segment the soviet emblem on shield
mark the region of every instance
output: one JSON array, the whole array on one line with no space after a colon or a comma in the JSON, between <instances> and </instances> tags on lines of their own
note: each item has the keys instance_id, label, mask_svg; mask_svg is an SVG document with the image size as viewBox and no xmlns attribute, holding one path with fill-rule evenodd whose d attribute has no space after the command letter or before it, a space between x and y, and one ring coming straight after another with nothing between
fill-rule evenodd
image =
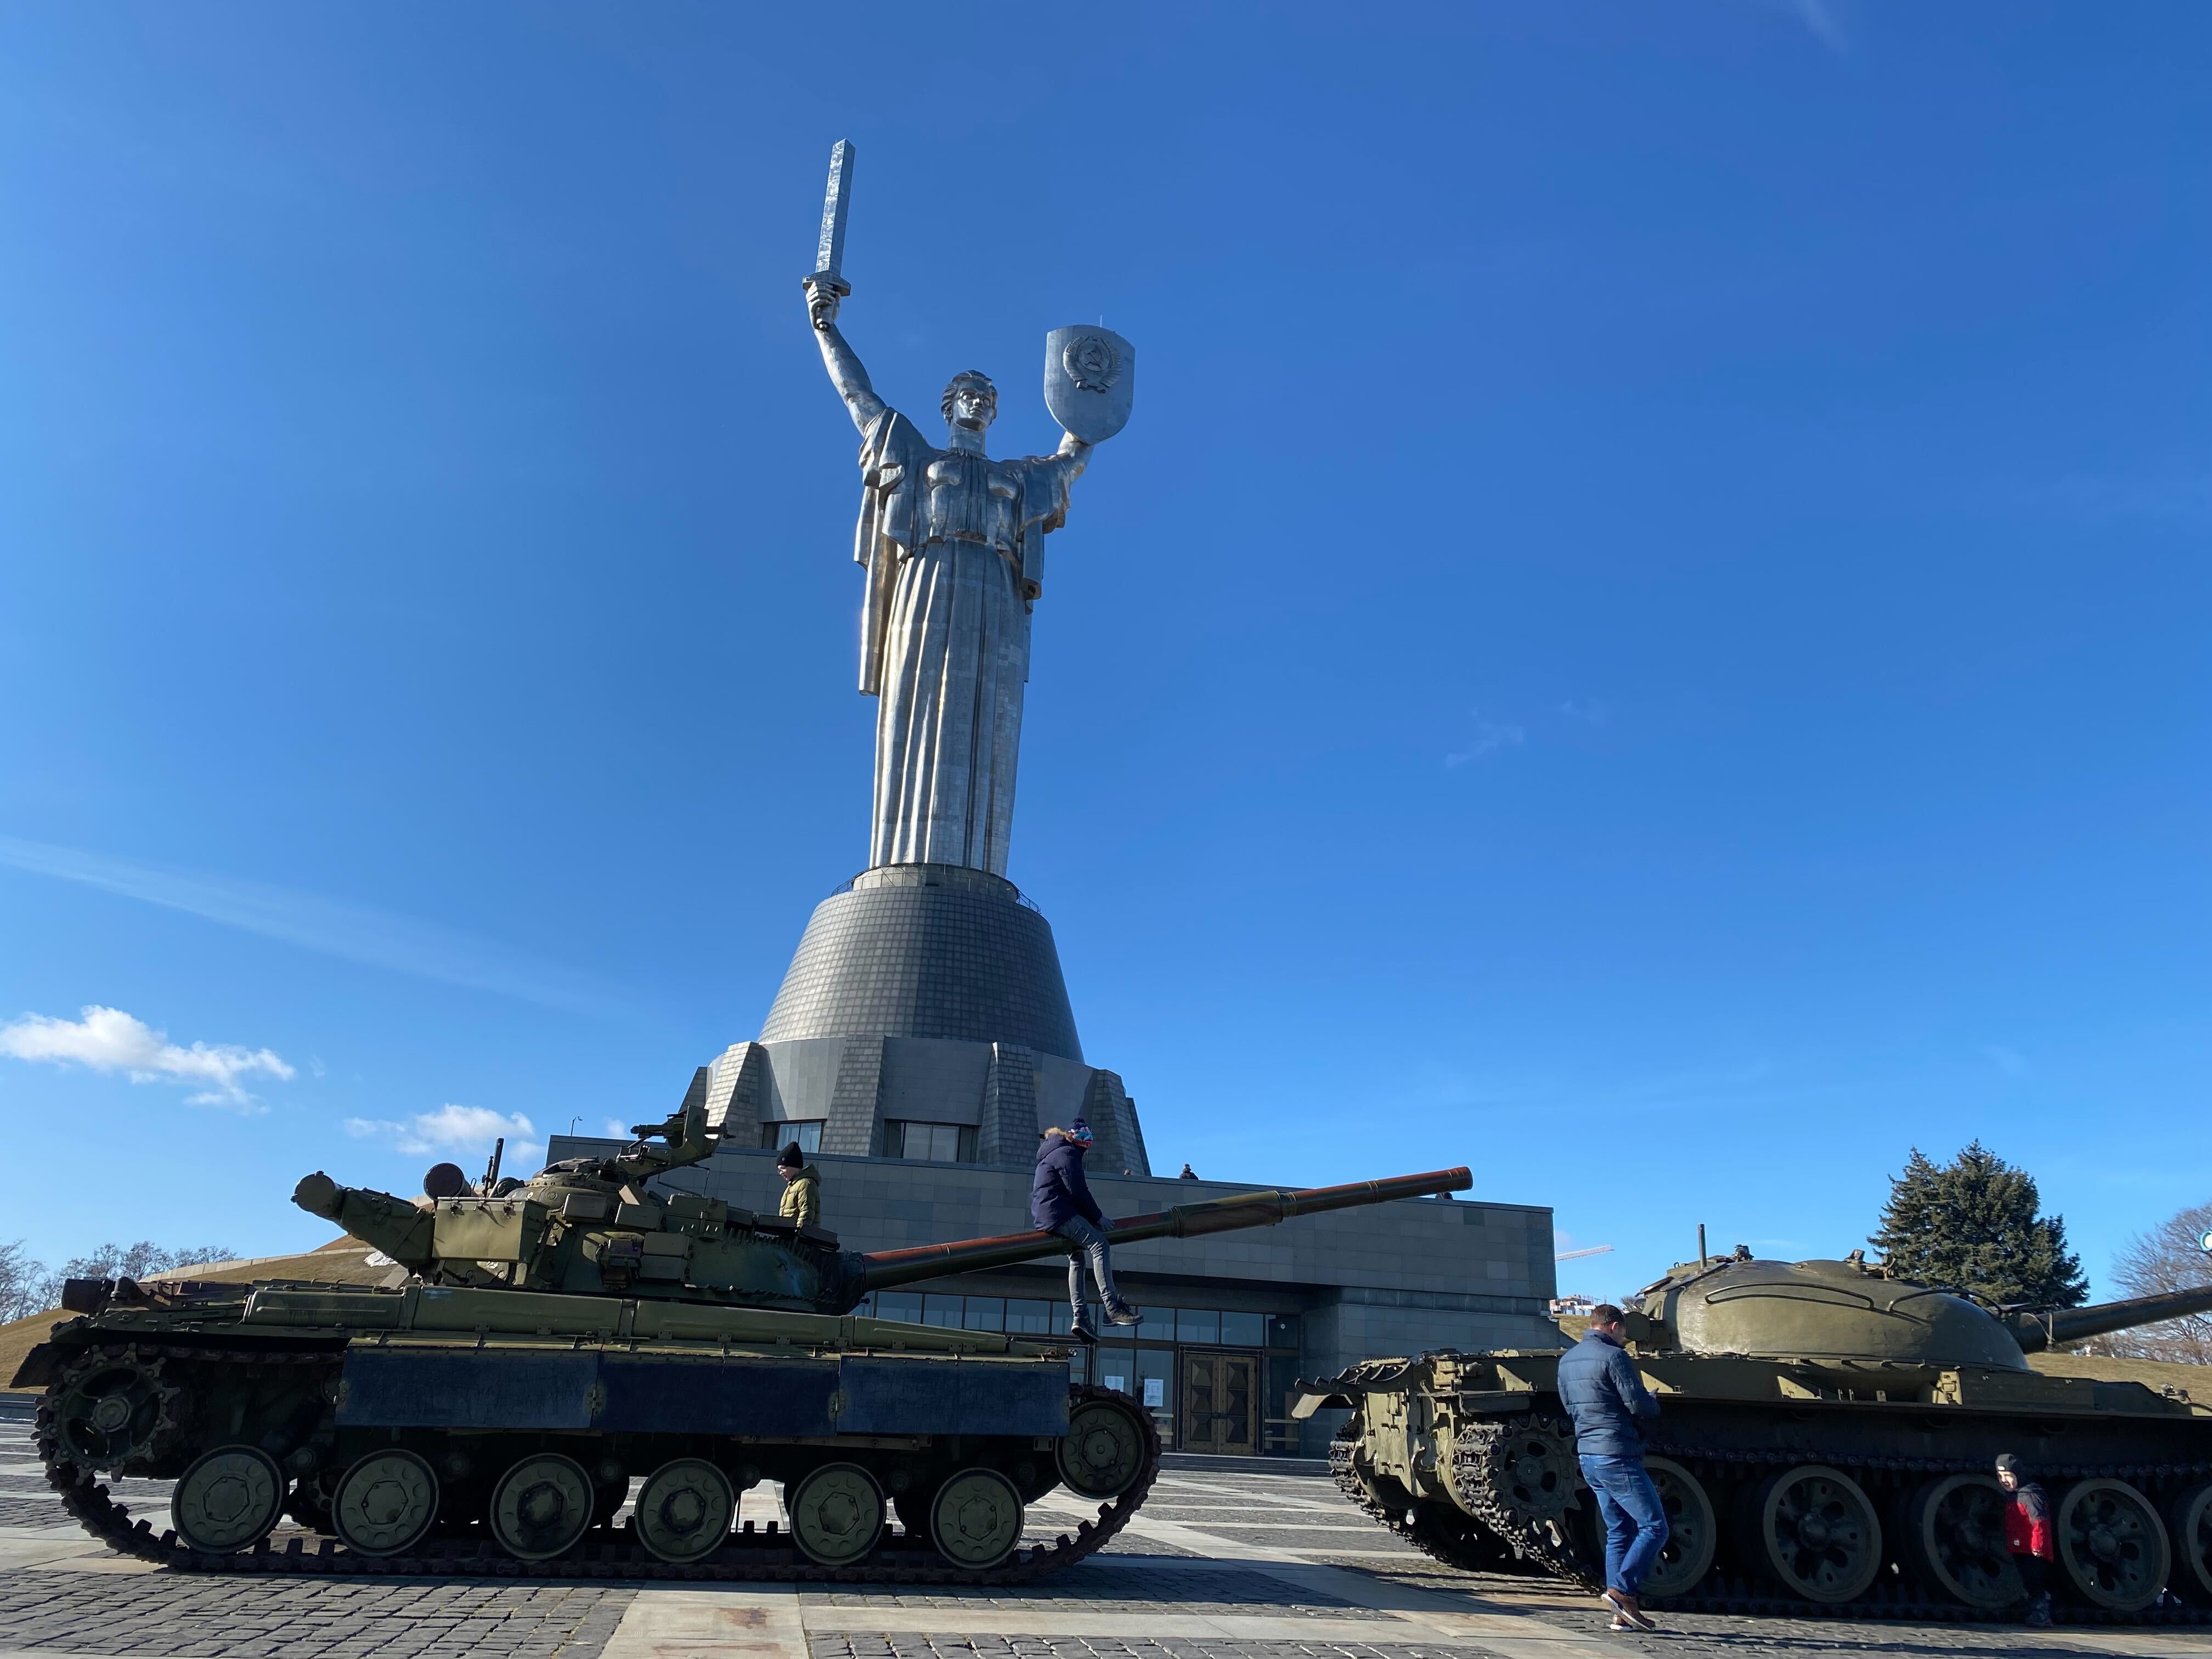
<instances>
[{"instance_id":1,"label":"soviet emblem on shield","mask_svg":"<svg viewBox=\"0 0 2212 1659\"><path fill-rule=\"evenodd\" d=\"M1087 392L1100 392L1109 391L1121 374L1121 359L1112 343L1096 332L1079 334L1063 348L1061 359L1064 368L1077 387Z\"/></svg>"},{"instance_id":2,"label":"soviet emblem on shield","mask_svg":"<svg viewBox=\"0 0 2212 1659\"><path fill-rule=\"evenodd\" d=\"M1134 348L1121 336L1103 328L1079 325L1055 330L1048 334L1043 392L1048 408L1064 429L1081 441L1096 445L1117 434L1129 419L1133 385Z\"/></svg>"}]
</instances>

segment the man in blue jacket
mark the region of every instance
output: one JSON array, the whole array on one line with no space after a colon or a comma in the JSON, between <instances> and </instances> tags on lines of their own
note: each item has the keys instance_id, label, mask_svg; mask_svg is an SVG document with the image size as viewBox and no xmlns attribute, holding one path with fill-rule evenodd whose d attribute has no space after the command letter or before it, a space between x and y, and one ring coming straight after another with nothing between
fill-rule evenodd
<instances>
[{"instance_id":1,"label":"man in blue jacket","mask_svg":"<svg viewBox=\"0 0 2212 1659\"><path fill-rule=\"evenodd\" d=\"M1094 1139L1086 1121L1078 1117L1065 1132L1055 1127L1046 1130L1037 1158L1030 1206L1032 1225L1066 1238L1072 1246L1068 1279L1072 1313L1071 1335L1085 1342L1097 1340L1086 1317L1084 1294L1083 1263L1086 1255L1108 1319L1115 1325L1135 1324L1140 1311L1121 1299L1114 1283L1105 1219L1088 1187L1082 1162Z\"/></svg>"},{"instance_id":2,"label":"man in blue jacket","mask_svg":"<svg viewBox=\"0 0 2212 1659\"><path fill-rule=\"evenodd\" d=\"M1606 1599L1613 1609L1613 1630L1653 1630L1656 1624L1641 1611L1638 1591L1670 1534L1663 1506L1644 1465L1643 1436L1638 1419L1656 1418L1660 1409L1625 1350L1625 1316L1619 1307L1607 1304L1592 1309L1587 1334L1559 1361L1558 1382L1560 1395L1576 1425L1577 1460L1585 1480L1596 1498L1606 1530Z\"/></svg>"}]
</instances>

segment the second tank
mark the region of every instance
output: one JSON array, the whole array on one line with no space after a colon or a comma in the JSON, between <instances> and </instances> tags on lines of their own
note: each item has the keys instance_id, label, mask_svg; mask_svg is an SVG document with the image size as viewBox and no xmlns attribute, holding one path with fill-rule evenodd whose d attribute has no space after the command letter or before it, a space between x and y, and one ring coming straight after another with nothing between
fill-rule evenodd
<instances>
[{"instance_id":1,"label":"second tank","mask_svg":"<svg viewBox=\"0 0 2212 1659\"><path fill-rule=\"evenodd\" d=\"M2056 1509L2058 1589L2080 1616L2138 1616L2173 1601L2212 1608L2212 1395L2036 1370L2028 1355L2212 1308L2212 1289L2059 1311L2002 1306L1893 1276L1857 1253L1842 1261L1768 1261L1737 1255L1679 1267L1640 1293L1626 1313L1631 1352L1662 1414L1649 1429L1647 1466L1667 1509L1672 1536L1644 1595L1674 1606L1995 1615L2021 1601L2023 1590L2003 1545L2002 1494L1990 1470L1999 1451L2014 1452L2047 1487ZM1431 1354L1371 1361L1304 1388L1292 1413L1349 1408L1331 1449L1338 1484L1363 1510L1442 1559L1473 1570L1538 1570L1590 1584L1601 1577L1602 1547L1556 1386L1559 1351Z\"/></svg>"}]
</instances>

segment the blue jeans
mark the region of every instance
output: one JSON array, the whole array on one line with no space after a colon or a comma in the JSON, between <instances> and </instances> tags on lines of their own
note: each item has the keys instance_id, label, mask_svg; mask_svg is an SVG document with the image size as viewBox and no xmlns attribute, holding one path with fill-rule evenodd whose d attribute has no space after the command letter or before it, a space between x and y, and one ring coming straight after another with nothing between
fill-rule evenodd
<instances>
[{"instance_id":1,"label":"blue jeans","mask_svg":"<svg viewBox=\"0 0 2212 1659\"><path fill-rule=\"evenodd\" d=\"M1086 1258L1099 1293L1099 1298L1109 1310L1119 1304L1119 1297L1115 1285L1107 1237L1103 1231L1083 1216L1075 1216L1052 1231L1074 1247L1070 1255L1068 1283L1073 1316L1077 1324L1084 1323L1084 1267Z\"/></svg>"},{"instance_id":2,"label":"blue jeans","mask_svg":"<svg viewBox=\"0 0 2212 1659\"><path fill-rule=\"evenodd\" d=\"M1606 1574L1607 1588L1635 1596L1670 1535L1663 1505L1639 1455L1584 1455L1578 1459L1583 1475L1595 1497L1606 1533Z\"/></svg>"}]
</instances>

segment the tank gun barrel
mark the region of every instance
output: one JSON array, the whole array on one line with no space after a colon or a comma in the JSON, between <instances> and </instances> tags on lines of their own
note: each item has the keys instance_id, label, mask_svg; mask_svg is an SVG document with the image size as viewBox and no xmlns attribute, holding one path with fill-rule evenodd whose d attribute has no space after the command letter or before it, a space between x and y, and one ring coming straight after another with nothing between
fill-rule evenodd
<instances>
[{"instance_id":1,"label":"tank gun barrel","mask_svg":"<svg viewBox=\"0 0 2212 1659\"><path fill-rule=\"evenodd\" d=\"M2212 1312L2212 1285L2074 1309L2039 1312L2009 1310L2002 1316L2024 1352L2033 1352L2049 1348L2063 1349L2096 1336L2191 1315Z\"/></svg>"},{"instance_id":2,"label":"tank gun barrel","mask_svg":"<svg viewBox=\"0 0 2212 1659\"><path fill-rule=\"evenodd\" d=\"M1296 1216L1464 1190L1473 1186L1470 1170L1462 1168L1307 1189L1271 1189L1240 1194L1111 1221L1108 1241L1117 1245L1168 1237L1183 1237L1279 1224ZM981 1271L1067 1254L1068 1242L1050 1232L1035 1231L999 1237L873 1253L861 1256L858 1291L864 1293L960 1272Z\"/></svg>"}]
</instances>

